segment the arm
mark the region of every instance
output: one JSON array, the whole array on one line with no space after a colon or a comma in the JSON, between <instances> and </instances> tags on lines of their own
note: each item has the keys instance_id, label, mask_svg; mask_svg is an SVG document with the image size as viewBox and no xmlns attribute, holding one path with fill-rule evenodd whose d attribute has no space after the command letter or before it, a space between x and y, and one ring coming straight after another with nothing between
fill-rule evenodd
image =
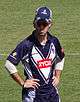
<instances>
[{"instance_id":1,"label":"arm","mask_svg":"<svg viewBox=\"0 0 80 102\"><path fill-rule=\"evenodd\" d=\"M15 65L14 65L8 60L6 60L5 66L7 70L10 74L13 79L20 85L23 86L24 82L24 81L20 76L18 73L17 69L16 69Z\"/></svg>"},{"instance_id":2,"label":"arm","mask_svg":"<svg viewBox=\"0 0 80 102\"><path fill-rule=\"evenodd\" d=\"M53 85L54 86L58 86L58 85L60 81L61 73L63 69L64 63L64 57L62 60L55 65L55 69L53 75L53 79L52 77L53 81L52 83Z\"/></svg>"},{"instance_id":3,"label":"arm","mask_svg":"<svg viewBox=\"0 0 80 102\"><path fill-rule=\"evenodd\" d=\"M30 88L30 87L34 88L37 87L38 89L39 83L38 85L39 80L37 79L28 79L24 81L18 73L17 69L16 69L15 65L14 65L8 60L7 59L5 66L8 71L13 79L20 85L25 87L26 88Z\"/></svg>"},{"instance_id":4,"label":"arm","mask_svg":"<svg viewBox=\"0 0 80 102\"><path fill-rule=\"evenodd\" d=\"M64 50L61 46L59 41L56 37L55 42L56 42L55 45L57 56L55 63L54 69L55 69L53 73L53 79L52 77L53 81L52 83L53 85L54 86L58 86L58 85L60 81L61 73L63 69L64 63L64 59L65 53L64 55Z\"/></svg>"},{"instance_id":5,"label":"arm","mask_svg":"<svg viewBox=\"0 0 80 102\"><path fill-rule=\"evenodd\" d=\"M11 74L11 76L19 85L23 86L24 85L24 81L20 76L18 73L18 72Z\"/></svg>"},{"instance_id":6,"label":"arm","mask_svg":"<svg viewBox=\"0 0 80 102\"><path fill-rule=\"evenodd\" d=\"M53 80L52 85L53 83L53 86L57 87L60 81L61 72L63 71L59 70L55 70L55 73L52 78Z\"/></svg>"},{"instance_id":7,"label":"arm","mask_svg":"<svg viewBox=\"0 0 80 102\"><path fill-rule=\"evenodd\" d=\"M37 86L41 86L38 84L39 80L37 79L28 79L24 81L20 76L18 73L13 73L15 74L11 74L12 78L20 85L25 88L34 88L34 89L39 87Z\"/></svg>"}]
</instances>

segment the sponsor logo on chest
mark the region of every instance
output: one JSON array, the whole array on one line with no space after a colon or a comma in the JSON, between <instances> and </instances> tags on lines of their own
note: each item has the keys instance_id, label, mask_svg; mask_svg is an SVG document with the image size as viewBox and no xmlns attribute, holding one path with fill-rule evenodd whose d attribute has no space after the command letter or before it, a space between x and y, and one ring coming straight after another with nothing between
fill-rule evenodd
<instances>
[{"instance_id":1,"label":"sponsor logo on chest","mask_svg":"<svg viewBox=\"0 0 80 102\"><path fill-rule=\"evenodd\" d=\"M49 59L45 59L37 61L38 67L39 69L43 68L47 68L51 67L51 60Z\"/></svg>"}]
</instances>

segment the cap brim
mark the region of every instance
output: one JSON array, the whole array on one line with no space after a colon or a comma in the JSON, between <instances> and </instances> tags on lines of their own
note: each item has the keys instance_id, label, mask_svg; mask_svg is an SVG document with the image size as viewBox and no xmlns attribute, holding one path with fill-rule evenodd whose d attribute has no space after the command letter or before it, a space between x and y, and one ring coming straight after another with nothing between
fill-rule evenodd
<instances>
[{"instance_id":1,"label":"cap brim","mask_svg":"<svg viewBox=\"0 0 80 102\"><path fill-rule=\"evenodd\" d=\"M36 19L36 21L43 20L47 22L50 22L50 19L46 18L36 17L35 21Z\"/></svg>"}]
</instances>

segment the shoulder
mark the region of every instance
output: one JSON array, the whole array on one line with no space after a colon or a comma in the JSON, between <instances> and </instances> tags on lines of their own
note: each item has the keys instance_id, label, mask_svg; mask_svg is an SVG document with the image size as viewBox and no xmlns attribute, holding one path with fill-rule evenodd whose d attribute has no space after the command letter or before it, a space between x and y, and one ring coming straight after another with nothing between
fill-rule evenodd
<instances>
[{"instance_id":1,"label":"shoulder","mask_svg":"<svg viewBox=\"0 0 80 102\"><path fill-rule=\"evenodd\" d=\"M54 43L54 44L58 44L59 43L59 39L55 36L53 36L53 35L49 33L49 37L50 41Z\"/></svg>"},{"instance_id":2,"label":"shoulder","mask_svg":"<svg viewBox=\"0 0 80 102\"><path fill-rule=\"evenodd\" d=\"M17 46L18 47L22 48L26 48L30 47L33 43L33 35L32 34L30 35L20 42Z\"/></svg>"}]
</instances>

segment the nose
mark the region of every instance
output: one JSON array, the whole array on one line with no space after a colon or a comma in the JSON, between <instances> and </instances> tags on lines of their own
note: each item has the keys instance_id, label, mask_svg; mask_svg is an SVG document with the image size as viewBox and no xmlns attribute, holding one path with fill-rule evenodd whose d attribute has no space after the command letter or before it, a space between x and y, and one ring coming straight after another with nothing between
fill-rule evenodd
<instances>
[{"instance_id":1,"label":"nose","mask_svg":"<svg viewBox=\"0 0 80 102\"><path fill-rule=\"evenodd\" d=\"M44 30L45 26L41 24L41 25L38 26L39 30Z\"/></svg>"}]
</instances>

